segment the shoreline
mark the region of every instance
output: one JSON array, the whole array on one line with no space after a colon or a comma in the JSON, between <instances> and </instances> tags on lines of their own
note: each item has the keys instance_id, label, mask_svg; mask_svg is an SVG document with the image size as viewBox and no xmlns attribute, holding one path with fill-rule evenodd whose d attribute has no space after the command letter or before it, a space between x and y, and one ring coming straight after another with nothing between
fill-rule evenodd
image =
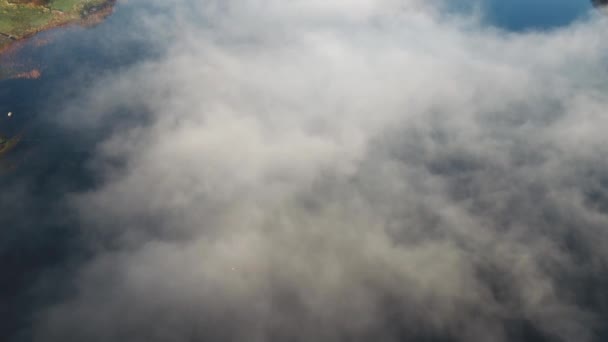
<instances>
[{"instance_id":1,"label":"shoreline","mask_svg":"<svg viewBox=\"0 0 608 342\"><path fill-rule=\"evenodd\" d=\"M74 25L78 25L84 27L89 27L97 25L102 22L113 13L117 0L106 0L104 3L94 6L95 10L77 18L72 18L66 15L65 20L52 20L46 25L41 26L19 37L16 37L6 33L0 32L0 57L19 49L19 46L24 42L42 32L48 31ZM6 41L3 44L2 40Z\"/></svg>"}]
</instances>

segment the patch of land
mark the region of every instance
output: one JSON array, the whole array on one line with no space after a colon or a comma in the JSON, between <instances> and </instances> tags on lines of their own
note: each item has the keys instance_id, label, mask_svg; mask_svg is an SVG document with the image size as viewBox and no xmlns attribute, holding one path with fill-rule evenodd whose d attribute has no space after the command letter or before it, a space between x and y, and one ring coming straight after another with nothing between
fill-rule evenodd
<instances>
[{"instance_id":1,"label":"patch of land","mask_svg":"<svg viewBox=\"0 0 608 342\"><path fill-rule=\"evenodd\" d=\"M21 135L18 135L11 138L6 138L0 135L0 157L1 157L7 153L15 147L21 139Z\"/></svg>"},{"instance_id":2,"label":"patch of land","mask_svg":"<svg viewBox=\"0 0 608 342\"><path fill-rule=\"evenodd\" d=\"M8 154L11 150L15 149L18 144L21 140L22 136L21 134L8 138L0 134L0 175L7 171L15 169L16 165L4 158L6 154Z\"/></svg>"},{"instance_id":3,"label":"patch of land","mask_svg":"<svg viewBox=\"0 0 608 342\"><path fill-rule=\"evenodd\" d=\"M75 23L83 25L96 24L111 13L115 0L0 0L0 54L6 51L17 42L42 31L61 26Z\"/></svg>"}]
</instances>

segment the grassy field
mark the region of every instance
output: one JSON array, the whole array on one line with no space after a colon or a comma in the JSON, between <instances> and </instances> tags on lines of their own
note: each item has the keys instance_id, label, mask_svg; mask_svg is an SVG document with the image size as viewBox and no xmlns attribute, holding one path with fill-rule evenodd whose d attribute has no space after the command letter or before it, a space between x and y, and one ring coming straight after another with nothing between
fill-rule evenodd
<instances>
[{"instance_id":1,"label":"grassy field","mask_svg":"<svg viewBox=\"0 0 608 342\"><path fill-rule=\"evenodd\" d=\"M7 0L0 0L0 50L10 44L12 40L17 40L28 36L49 28L69 23L80 20L84 15L85 9L101 5L108 2L107 0L51 0L45 5L21 4L12 3Z\"/></svg>"},{"instance_id":2,"label":"grassy field","mask_svg":"<svg viewBox=\"0 0 608 342\"><path fill-rule=\"evenodd\" d=\"M50 2L49 7L55 10L66 12L76 12L80 13L85 6L90 6L100 4L106 1L94 0L54 0Z\"/></svg>"}]
</instances>

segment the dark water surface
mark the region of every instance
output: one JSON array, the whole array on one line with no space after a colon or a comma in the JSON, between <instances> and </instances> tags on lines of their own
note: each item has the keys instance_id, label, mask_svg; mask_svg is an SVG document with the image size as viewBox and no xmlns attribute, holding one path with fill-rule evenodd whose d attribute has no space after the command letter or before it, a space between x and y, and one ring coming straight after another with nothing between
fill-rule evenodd
<instances>
[{"instance_id":1,"label":"dark water surface","mask_svg":"<svg viewBox=\"0 0 608 342\"><path fill-rule=\"evenodd\" d=\"M0 162L0 271L0 341L30 341L29 326L36 308L62 296L70 288L65 275L86 258L86 251L81 247L78 226L75 218L65 207L65 196L72 192L85 190L94 184L86 164L95 145L104 133L70 131L55 122L58 111L97 79L107 73L116 73L136 62L157 57L161 53L138 24L136 12L144 9L118 5L116 13L99 26L92 28L71 27L45 32L26 44L13 59L42 70L44 76L36 80L17 79L0 81L0 133L10 136L22 132L24 138L15 150ZM46 46L36 46L38 41L49 41ZM10 118L6 117L9 111L15 114ZM80 115L87 115L85 107Z\"/></svg>"},{"instance_id":2,"label":"dark water surface","mask_svg":"<svg viewBox=\"0 0 608 342\"><path fill-rule=\"evenodd\" d=\"M77 221L62 203L65 195L71 192L85 190L95 184L87 167L93 148L104 132L85 132L69 131L54 123L55 113L101 75L120 71L142 60L157 58L163 54L153 36L148 35L137 19L143 11L153 11L129 5L119 5L115 14L102 24L93 28L68 28L45 33L40 38L49 38L52 43L43 47L26 46L19 54L44 70L43 78L36 80L16 80L0 81L0 132L9 135L25 131L23 143L3 162L0 179L0 258L0 341L27 341L29 337L28 327L35 307L58 298L70 289L66 275L87 257L87 252L80 247ZM591 5L589 0L491 0L482 5L486 20L494 26L513 31L552 29L583 19L590 14ZM9 120L5 114L10 111L16 114ZM82 108L82 115L87 115L86 108ZM462 0L463 5L471 4Z\"/></svg>"}]
</instances>

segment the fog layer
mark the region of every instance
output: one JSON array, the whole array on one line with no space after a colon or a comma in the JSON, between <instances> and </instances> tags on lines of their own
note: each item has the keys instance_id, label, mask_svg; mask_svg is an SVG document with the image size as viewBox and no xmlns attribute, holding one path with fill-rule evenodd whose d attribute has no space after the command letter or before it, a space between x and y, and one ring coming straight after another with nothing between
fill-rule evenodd
<instances>
[{"instance_id":1,"label":"fog layer","mask_svg":"<svg viewBox=\"0 0 608 342\"><path fill-rule=\"evenodd\" d=\"M71 194L68 205L76 212L93 257L74 275L72 296L38 313L35 330L41 341L599 341L608 315L608 228L607 59L606 20L595 17L558 30L512 34L488 27L474 15L451 12L443 1L391 0L220 0L158 3L159 13L140 21L163 38L167 53L157 60L142 62L116 74L104 75L60 112L65 124L89 132L111 125L110 132L97 147L90 168L100 182L94 190Z\"/></svg>"}]
</instances>

